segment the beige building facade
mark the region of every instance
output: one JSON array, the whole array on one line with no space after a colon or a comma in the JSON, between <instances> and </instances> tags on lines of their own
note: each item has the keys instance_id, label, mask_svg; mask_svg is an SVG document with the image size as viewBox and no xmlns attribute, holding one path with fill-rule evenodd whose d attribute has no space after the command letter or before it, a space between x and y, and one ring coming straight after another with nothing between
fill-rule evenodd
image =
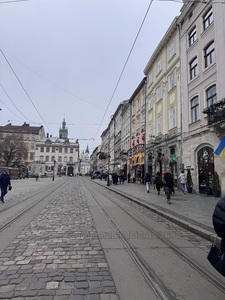
<instances>
[{"instance_id":1,"label":"beige building facade","mask_svg":"<svg viewBox=\"0 0 225 300\"><path fill-rule=\"evenodd\" d=\"M168 167L170 167L175 179L182 168L181 135L181 124L180 101L180 64L179 41L179 33L177 25L177 18L175 18L145 67L144 72L147 78L146 101L146 144L145 148L146 162L146 170L153 178L157 172L164 173Z\"/></svg>"}]
</instances>

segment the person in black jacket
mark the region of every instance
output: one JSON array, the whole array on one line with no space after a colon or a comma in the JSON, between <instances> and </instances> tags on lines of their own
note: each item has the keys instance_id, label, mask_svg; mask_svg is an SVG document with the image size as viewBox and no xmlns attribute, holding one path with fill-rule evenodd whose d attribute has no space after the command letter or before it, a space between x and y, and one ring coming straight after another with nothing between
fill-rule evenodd
<instances>
[{"instance_id":1,"label":"person in black jacket","mask_svg":"<svg viewBox=\"0 0 225 300\"><path fill-rule=\"evenodd\" d=\"M169 167L164 175L165 189L165 191L167 199L167 203L170 204L171 204L171 200L170 200L172 192L174 188L174 179L172 173L171 174Z\"/></svg>"},{"instance_id":2,"label":"person in black jacket","mask_svg":"<svg viewBox=\"0 0 225 300\"><path fill-rule=\"evenodd\" d=\"M148 194L149 192L151 181L151 177L148 172L147 174L146 172L145 178L144 178L146 186L147 192Z\"/></svg>"},{"instance_id":3,"label":"person in black jacket","mask_svg":"<svg viewBox=\"0 0 225 300\"><path fill-rule=\"evenodd\" d=\"M221 239L221 250L225 252L225 197L222 197L218 202L215 207L212 219L213 219L213 223L214 229L217 234Z\"/></svg>"},{"instance_id":4,"label":"person in black jacket","mask_svg":"<svg viewBox=\"0 0 225 300\"><path fill-rule=\"evenodd\" d=\"M161 172L157 172L155 178L154 183L156 187L156 189L158 193L159 196L160 194L160 190L162 186L162 179L160 173Z\"/></svg>"},{"instance_id":5,"label":"person in black jacket","mask_svg":"<svg viewBox=\"0 0 225 300\"><path fill-rule=\"evenodd\" d=\"M12 188L11 187L11 183L9 174L5 171L1 174L0 179L1 195L1 200L4 204L4 197L7 193L8 191L8 187Z\"/></svg>"}]
</instances>

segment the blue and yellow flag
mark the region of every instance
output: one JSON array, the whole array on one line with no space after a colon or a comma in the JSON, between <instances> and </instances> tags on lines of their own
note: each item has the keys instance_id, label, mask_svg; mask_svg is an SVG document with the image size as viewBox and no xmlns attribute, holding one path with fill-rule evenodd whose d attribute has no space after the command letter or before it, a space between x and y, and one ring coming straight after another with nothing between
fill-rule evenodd
<instances>
[{"instance_id":1,"label":"blue and yellow flag","mask_svg":"<svg viewBox=\"0 0 225 300\"><path fill-rule=\"evenodd\" d=\"M223 138L216 150L214 151L214 155L215 154L221 157L222 158L224 158L225 156L225 137L223 137Z\"/></svg>"}]
</instances>

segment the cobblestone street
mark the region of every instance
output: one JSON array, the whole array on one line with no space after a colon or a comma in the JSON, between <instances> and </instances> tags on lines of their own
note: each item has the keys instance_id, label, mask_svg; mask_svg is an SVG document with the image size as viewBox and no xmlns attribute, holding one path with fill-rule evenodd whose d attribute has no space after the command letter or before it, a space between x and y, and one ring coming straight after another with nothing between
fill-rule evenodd
<instances>
[{"instance_id":1,"label":"cobblestone street","mask_svg":"<svg viewBox=\"0 0 225 300\"><path fill-rule=\"evenodd\" d=\"M90 213L77 180L75 179L69 183L69 188L62 190L61 194L50 203L17 237L0 256L0 299L33 299L37 300L66 299L115 300L119 299L116 293L116 289L103 251ZM20 184L20 180L15 184Z\"/></svg>"}]
</instances>

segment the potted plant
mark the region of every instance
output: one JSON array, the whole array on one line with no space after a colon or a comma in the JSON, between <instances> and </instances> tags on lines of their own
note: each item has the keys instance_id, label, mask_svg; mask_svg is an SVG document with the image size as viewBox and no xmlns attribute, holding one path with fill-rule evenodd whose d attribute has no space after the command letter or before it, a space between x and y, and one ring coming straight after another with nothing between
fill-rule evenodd
<instances>
[{"instance_id":1,"label":"potted plant","mask_svg":"<svg viewBox=\"0 0 225 300\"><path fill-rule=\"evenodd\" d=\"M187 172L187 178L186 183L187 191L188 193L192 193L193 184L192 177L190 169L188 169Z\"/></svg>"},{"instance_id":2,"label":"potted plant","mask_svg":"<svg viewBox=\"0 0 225 300\"><path fill-rule=\"evenodd\" d=\"M219 176L217 172L214 172L213 176L212 177L212 182L211 186L212 192L214 197L220 197L221 193L221 188L219 180Z\"/></svg>"}]
</instances>

